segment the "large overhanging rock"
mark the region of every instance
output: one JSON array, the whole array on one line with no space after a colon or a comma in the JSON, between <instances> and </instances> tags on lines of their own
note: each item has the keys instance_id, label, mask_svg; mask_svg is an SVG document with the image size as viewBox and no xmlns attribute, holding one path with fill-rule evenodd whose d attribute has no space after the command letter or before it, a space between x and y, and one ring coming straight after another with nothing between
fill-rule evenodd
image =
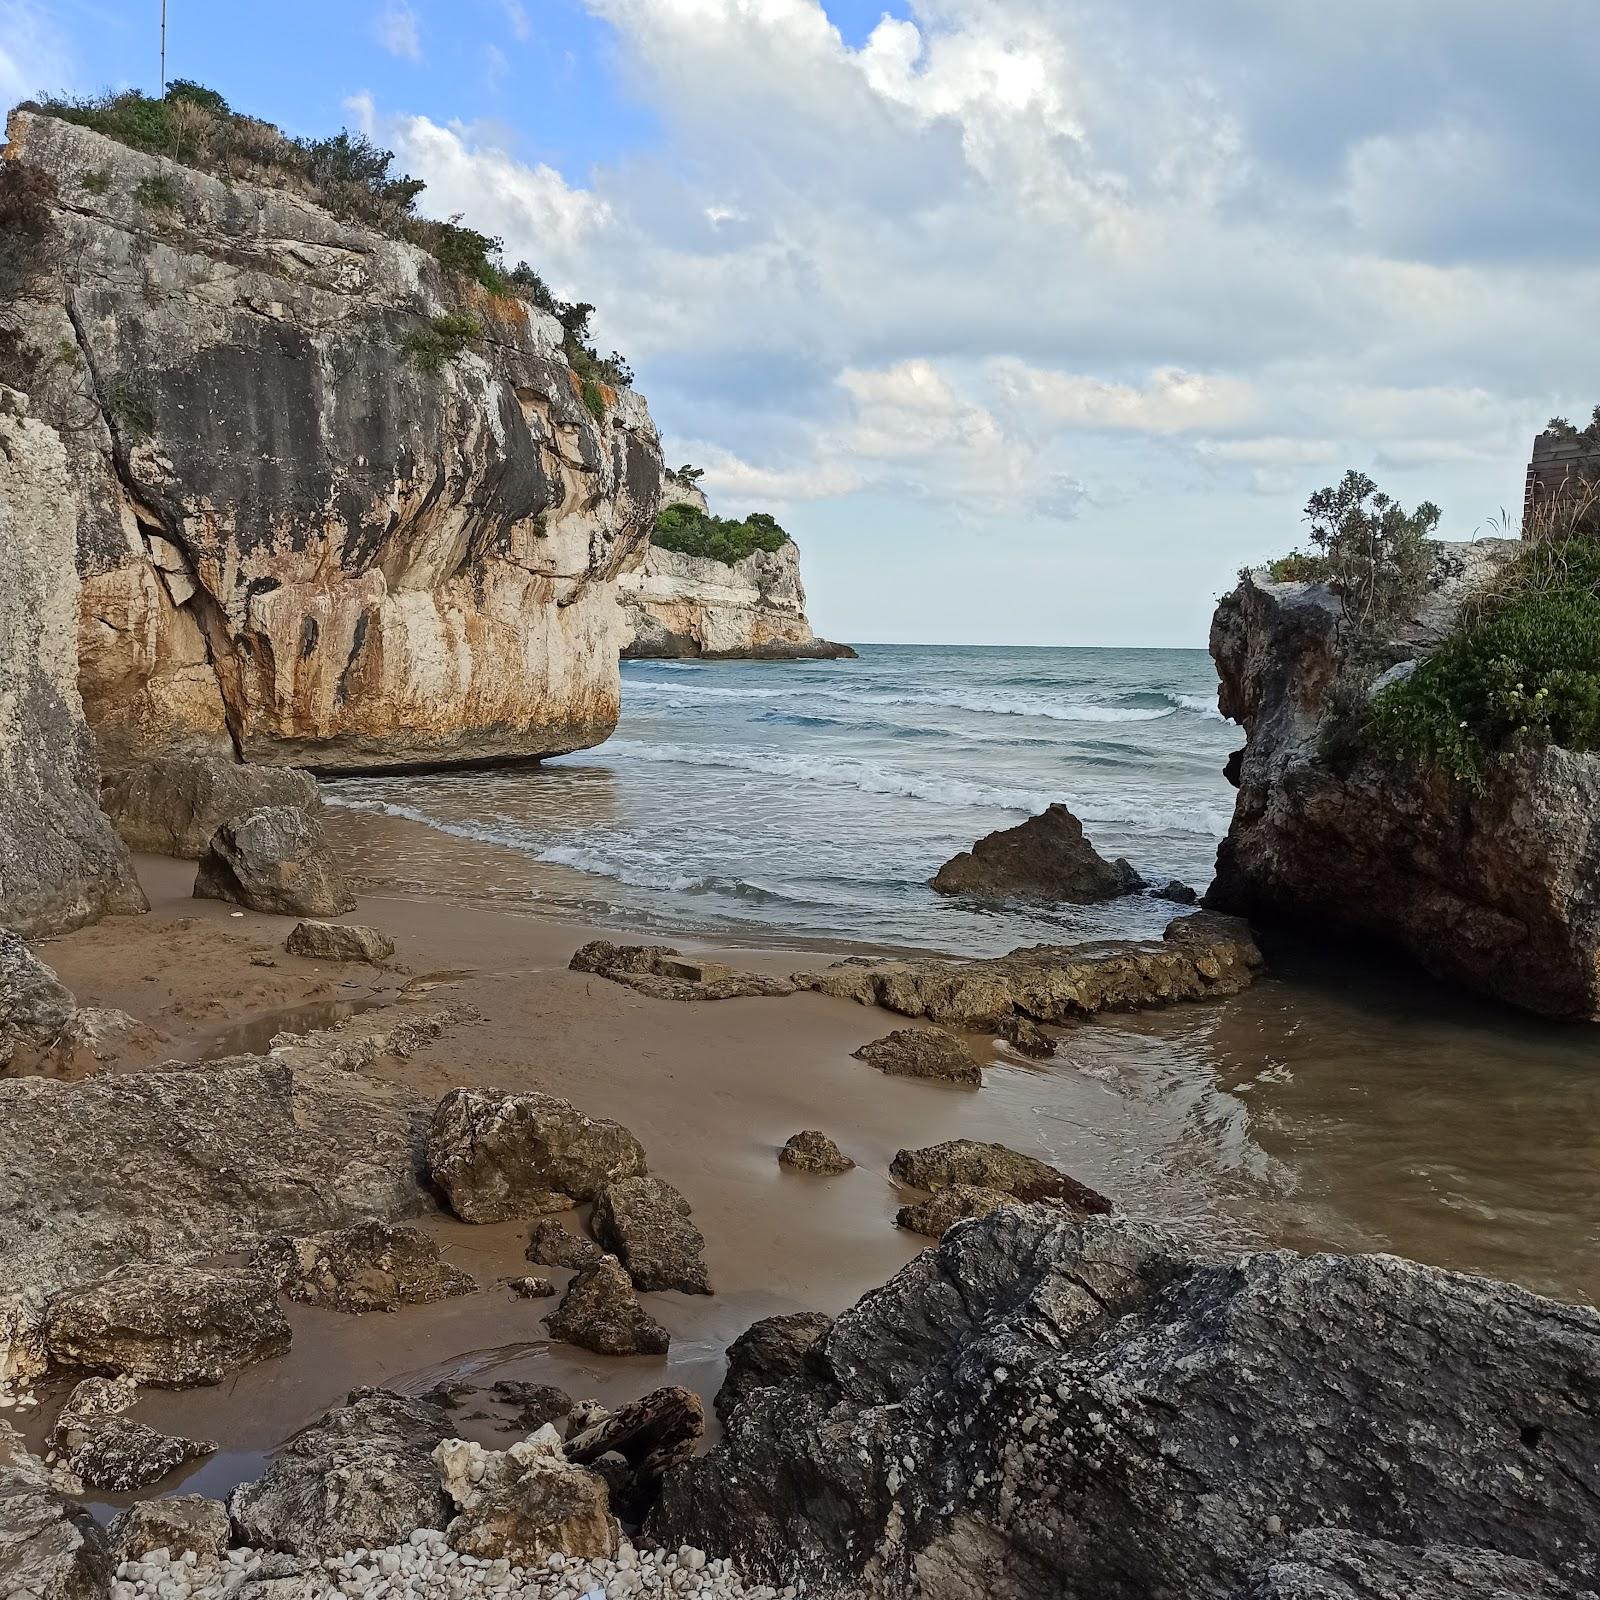
<instances>
[{"instance_id":1,"label":"large overhanging rock","mask_svg":"<svg viewBox=\"0 0 1600 1600\"><path fill-rule=\"evenodd\" d=\"M432 1208L421 1178L426 1106L406 1089L353 1072L323 1067L293 1068L272 1058L241 1058L225 1064L109 1076L71 1085L37 1077L0 1082L0 1128L5 1129L5 1159L0 1161L0 1267L8 1284L39 1294L102 1277L128 1261L159 1261L243 1247L267 1236L340 1226L369 1218L409 1216Z\"/></svg>"},{"instance_id":2,"label":"large overhanging rock","mask_svg":"<svg viewBox=\"0 0 1600 1600\"><path fill-rule=\"evenodd\" d=\"M1600 1458L1600 1313L1389 1257L1302 1256L1286 1251L1206 1258L1152 1229L1112 1219L1070 1220L1041 1207L1008 1207L960 1226L848 1312L808 1351L796 1376L748 1391L724 1416L723 1444L668 1476L649 1530L670 1547L685 1541L734 1557L746 1577L871 1593L878 1600L1147 1600L1234 1600L1261 1566L1288 1556L1297 1533L1329 1526L1396 1544L1458 1547L1536 1563L1591 1589L1600 1575L1593 1464Z\"/></svg>"},{"instance_id":3,"label":"large overhanging rock","mask_svg":"<svg viewBox=\"0 0 1600 1600\"><path fill-rule=\"evenodd\" d=\"M1322 745L1343 660L1342 610L1335 596L1320 586L1270 583L1252 574L1218 605L1210 645L1222 679L1221 710L1247 730L1234 815L1206 904L1263 922L1301 925L1324 937L1332 931L1402 949L1429 970L1528 1009L1555 1016L1600 1018L1600 757L1553 748L1531 751L1491 770L1477 793L1436 773L1394 764L1372 753L1334 762ZM1415 654L1447 629L1461 595L1488 561L1505 557L1497 541L1483 541L1490 548L1445 546L1438 560L1444 579L1400 646Z\"/></svg>"},{"instance_id":4,"label":"large overhanging rock","mask_svg":"<svg viewBox=\"0 0 1600 1600\"><path fill-rule=\"evenodd\" d=\"M36 387L41 414L62 427L81 499L82 685L90 722L114 760L176 750L334 769L540 757L605 738L618 717L621 623L614 578L642 552L660 500L662 469L655 428L639 395L590 384L592 415L553 316L445 273L427 253L331 215L298 196L177 166L54 118L14 112L5 157L37 164L57 182L63 269L21 310L32 344L53 358ZM485 337L431 370L406 348L439 317L475 318ZM158 178L174 203L144 202Z\"/></svg>"},{"instance_id":5,"label":"large overhanging rock","mask_svg":"<svg viewBox=\"0 0 1600 1600\"><path fill-rule=\"evenodd\" d=\"M75 484L61 436L29 415L26 397L0 387L0 923L30 937L70 930L110 913L142 911L147 907L125 848L98 807L99 774L78 688L77 651L78 580L74 562Z\"/></svg>"}]
</instances>

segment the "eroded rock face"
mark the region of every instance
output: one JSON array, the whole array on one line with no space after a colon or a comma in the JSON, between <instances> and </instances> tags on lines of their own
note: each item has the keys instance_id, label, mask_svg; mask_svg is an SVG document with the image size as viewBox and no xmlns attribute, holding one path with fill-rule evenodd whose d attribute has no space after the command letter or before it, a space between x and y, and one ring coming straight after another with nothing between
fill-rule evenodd
<instances>
[{"instance_id":1,"label":"eroded rock face","mask_svg":"<svg viewBox=\"0 0 1600 1600\"><path fill-rule=\"evenodd\" d=\"M534 1224L525 1254L533 1264L578 1270L595 1264L604 1253L594 1241L573 1233L553 1218L547 1217Z\"/></svg>"},{"instance_id":2,"label":"eroded rock face","mask_svg":"<svg viewBox=\"0 0 1600 1600\"><path fill-rule=\"evenodd\" d=\"M0 1162L0 1258L9 1281L40 1294L103 1277L121 1264L245 1248L264 1237L340 1226L371 1217L408 1217L432 1207L421 1178L426 1105L399 1085L328 1067L293 1068L270 1058L243 1058L205 1067L108 1075L73 1085L36 1077L0 1082L0 1127L6 1128L6 1159Z\"/></svg>"},{"instance_id":3,"label":"eroded rock face","mask_svg":"<svg viewBox=\"0 0 1600 1600\"><path fill-rule=\"evenodd\" d=\"M1600 1450L1600 1313L1387 1257L1300 1256L1288 1251L1201 1258L1159 1232L1115 1219L1073 1220L1039 1207L1008 1207L957 1228L836 1321L795 1378L751 1392L729 1415L720 1447L669 1475L649 1530L670 1546L686 1540L732 1555L747 1577L866 1589L885 1600L1145 1600L1236 1600L1264 1565L1291 1556L1298 1533L1327 1526L1405 1546L1451 1545L1541 1564L1582 1589L1600 1576L1600 1526L1593 1517L1592 1464Z\"/></svg>"},{"instance_id":4,"label":"eroded rock face","mask_svg":"<svg viewBox=\"0 0 1600 1600\"><path fill-rule=\"evenodd\" d=\"M606 1186L596 1198L592 1223L599 1244L619 1259L636 1288L646 1291L677 1290L685 1293L708 1294L712 1292L704 1258L705 1238L690 1220L691 1208L680 1192L662 1179L647 1176L621 1179Z\"/></svg>"},{"instance_id":5,"label":"eroded rock face","mask_svg":"<svg viewBox=\"0 0 1600 1600\"><path fill-rule=\"evenodd\" d=\"M705 1431L704 1409L698 1394L680 1386L667 1386L611 1411L596 1401L584 1402L574 1409L564 1447L567 1460L583 1464L600 1463L607 1457L620 1456L628 1471L607 1476L612 1488L612 1506L620 1515L636 1525L656 1499L662 1479L674 1467L691 1458Z\"/></svg>"},{"instance_id":6,"label":"eroded rock face","mask_svg":"<svg viewBox=\"0 0 1600 1600\"><path fill-rule=\"evenodd\" d=\"M140 1502L114 1519L107 1530L115 1559L119 1562L141 1557L162 1547L177 1555L192 1550L201 1559L220 1559L228 1549L231 1531L226 1507L220 1502L201 1495L182 1495Z\"/></svg>"},{"instance_id":7,"label":"eroded rock face","mask_svg":"<svg viewBox=\"0 0 1600 1600\"><path fill-rule=\"evenodd\" d=\"M1103 902L1143 890L1145 882L1126 860L1106 861L1085 837L1082 824L1064 804L1055 804L1020 825L991 833L944 864L930 883L936 892L1002 900L1020 899L1085 904Z\"/></svg>"},{"instance_id":8,"label":"eroded rock face","mask_svg":"<svg viewBox=\"0 0 1600 1600\"><path fill-rule=\"evenodd\" d=\"M756 1390L770 1387L801 1376L808 1354L832 1326L833 1318L818 1312L800 1312L768 1317L753 1324L730 1345L727 1354L727 1373L714 1399L715 1413L724 1426Z\"/></svg>"},{"instance_id":9,"label":"eroded rock face","mask_svg":"<svg viewBox=\"0 0 1600 1600\"><path fill-rule=\"evenodd\" d=\"M288 806L314 812L320 808L320 794L314 777L295 768L249 765L221 756L158 755L104 772L100 794L102 806L129 848L173 857L198 860L205 855L220 828L262 807Z\"/></svg>"},{"instance_id":10,"label":"eroded rock face","mask_svg":"<svg viewBox=\"0 0 1600 1600\"><path fill-rule=\"evenodd\" d=\"M336 917L354 909L355 900L315 814L296 806L266 806L222 824L199 862L194 889L195 897L229 901L266 914L317 918Z\"/></svg>"},{"instance_id":11,"label":"eroded rock face","mask_svg":"<svg viewBox=\"0 0 1600 1600\"><path fill-rule=\"evenodd\" d=\"M1271 923L1307 926L1323 938L1332 930L1402 950L1433 973L1545 1015L1600 1018L1600 757L1552 748L1524 753L1493 770L1477 794L1428 770L1394 765L1372 753L1334 762L1322 744L1345 651L1340 602L1322 586L1273 584L1254 574L1220 602L1210 644L1222 681L1221 710L1246 729L1247 741L1237 767L1238 799L1206 905ZM1441 547L1435 589L1390 652L1415 658L1447 631L1463 596L1516 547L1502 540Z\"/></svg>"},{"instance_id":12,"label":"eroded rock face","mask_svg":"<svg viewBox=\"0 0 1600 1600\"><path fill-rule=\"evenodd\" d=\"M471 1275L441 1260L437 1241L415 1228L370 1220L344 1229L329 1230L303 1237L273 1239L258 1247L250 1258L290 1299L345 1312L393 1311L406 1304L425 1304L449 1297L476 1292L477 1284Z\"/></svg>"},{"instance_id":13,"label":"eroded rock face","mask_svg":"<svg viewBox=\"0 0 1600 1600\"><path fill-rule=\"evenodd\" d=\"M285 942L285 948L289 953L316 960L363 963L381 967L395 954L394 941L378 929L358 924L342 924L307 920L296 925Z\"/></svg>"},{"instance_id":14,"label":"eroded rock face","mask_svg":"<svg viewBox=\"0 0 1600 1600\"><path fill-rule=\"evenodd\" d=\"M435 1111L428 1140L428 1162L434 1179L459 1217L468 1222L494 1222L568 1210L578 1201L593 1199L610 1182L646 1173L644 1149L627 1129L607 1119L590 1119L565 1100L538 1093L517 1094L491 1089L458 1089L445 1096Z\"/></svg>"},{"instance_id":15,"label":"eroded rock face","mask_svg":"<svg viewBox=\"0 0 1600 1600\"><path fill-rule=\"evenodd\" d=\"M829 1136L817 1130L804 1130L791 1136L779 1152L780 1163L796 1171L826 1175L834 1175L853 1169L855 1164Z\"/></svg>"},{"instance_id":16,"label":"eroded rock face","mask_svg":"<svg viewBox=\"0 0 1600 1600\"><path fill-rule=\"evenodd\" d=\"M26 397L0 386L0 922L29 938L68 931L111 913L139 912L147 908L125 848L98 807L99 772L79 690L77 660L78 580L73 554L78 500L66 448L56 431L30 414Z\"/></svg>"},{"instance_id":17,"label":"eroded rock face","mask_svg":"<svg viewBox=\"0 0 1600 1600\"><path fill-rule=\"evenodd\" d=\"M174 1388L215 1384L240 1367L285 1353L290 1346L291 1330L278 1305L274 1285L265 1274L245 1269L148 1266L128 1266L104 1279L58 1295L50 1305L44 1338L51 1362L64 1367L129 1378L139 1383Z\"/></svg>"},{"instance_id":18,"label":"eroded rock face","mask_svg":"<svg viewBox=\"0 0 1600 1600\"><path fill-rule=\"evenodd\" d=\"M1250 986L1263 961L1246 924L1234 918L1202 913L1174 920L1159 941L1103 941L1063 947L1036 945L993 959L912 958L886 961L851 958L820 971L796 974L794 981L800 987L956 1027L990 1030L1017 1012L1036 1021L1059 1024L1106 1011L1128 1011L1229 996Z\"/></svg>"},{"instance_id":19,"label":"eroded rock face","mask_svg":"<svg viewBox=\"0 0 1600 1600\"><path fill-rule=\"evenodd\" d=\"M665 1354L670 1346L670 1335L644 1308L636 1298L631 1280L615 1257L603 1256L599 1261L575 1274L556 1310L543 1319L552 1337L598 1353L611 1355Z\"/></svg>"},{"instance_id":20,"label":"eroded rock face","mask_svg":"<svg viewBox=\"0 0 1600 1600\"><path fill-rule=\"evenodd\" d=\"M0 1420L0 1594L20 1600L104 1600L110 1592L112 1565L106 1539L86 1509L70 1505L51 1484L45 1465L28 1453L20 1436L6 1422Z\"/></svg>"},{"instance_id":21,"label":"eroded rock face","mask_svg":"<svg viewBox=\"0 0 1600 1600\"><path fill-rule=\"evenodd\" d=\"M613 580L643 548L660 499L662 470L655 429L639 395L599 388L592 417L552 316L444 273L424 251L335 218L296 196L175 166L56 120L19 111L9 120L7 158L32 162L55 178L63 199L55 214L69 270L23 309L36 348L75 353L37 385L41 413L69 433L70 472L82 495L77 538L83 579L83 686L91 725L116 761L154 752L241 753L248 761L345 769L551 755L602 740L617 720L622 626ZM485 336L429 372L406 347L445 315L477 319ZM159 175L176 193L170 208L140 204L140 182ZM83 172L108 174L103 191L82 186Z\"/></svg>"},{"instance_id":22,"label":"eroded rock face","mask_svg":"<svg viewBox=\"0 0 1600 1600\"><path fill-rule=\"evenodd\" d=\"M889 1075L934 1079L974 1088L982 1086L982 1070L960 1041L942 1030L924 1029L898 1029L881 1039L872 1042L851 1053Z\"/></svg>"},{"instance_id":23,"label":"eroded rock face","mask_svg":"<svg viewBox=\"0 0 1600 1600\"><path fill-rule=\"evenodd\" d=\"M900 1182L932 1193L955 1186L977 1186L1000 1191L1021 1201L1059 1200L1085 1213L1106 1214L1112 1209L1110 1201L1055 1167L1001 1144L959 1139L920 1149L901 1149L891 1164L891 1175Z\"/></svg>"},{"instance_id":24,"label":"eroded rock face","mask_svg":"<svg viewBox=\"0 0 1600 1600\"><path fill-rule=\"evenodd\" d=\"M406 1540L415 1528L443 1528L452 1513L433 1456L436 1446L455 1431L446 1411L435 1405L379 1390L362 1390L286 1443L259 1481L236 1488L228 1502L231 1516L247 1543L266 1549L324 1558L360 1547L379 1548Z\"/></svg>"}]
</instances>

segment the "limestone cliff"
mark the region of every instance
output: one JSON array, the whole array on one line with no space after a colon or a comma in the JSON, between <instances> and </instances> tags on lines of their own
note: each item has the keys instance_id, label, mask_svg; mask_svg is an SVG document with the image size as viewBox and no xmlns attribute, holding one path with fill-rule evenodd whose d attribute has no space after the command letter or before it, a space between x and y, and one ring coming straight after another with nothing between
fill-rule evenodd
<instances>
[{"instance_id":1,"label":"limestone cliff","mask_svg":"<svg viewBox=\"0 0 1600 1600\"><path fill-rule=\"evenodd\" d=\"M854 650L816 637L806 616L806 597L800 574L798 546L788 539L776 552L758 551L731 565L650 545L639 564L621 577L619 592L631 637L623 649L624 660L697 657L728 659L834 659L854 657ZM697 487L669 476L663 500L706 508L706 500Z\"/></svg>"},{"instance_id":2,"label":"limestone cliff","mask_svg":"<svg viewBox=\"0 0 1600 1600\"><path fill-rule=\"evenodd\" d=\"M46 369L34 386L36 410L62 430L79 494L78 560L83 579L81 682L88 719L108 757L232 751L251 761L341 770L545 756L599 742L615 726L623 629L613 581L653 527L663 474L655 429L640 396L590 385L592 416L553 317L445 271L423 250L335 217L298 195L177 166L50 117L19 111L10 118L5 159L31 162L56 182L60 268L37 282L21 315ZM419 351L450 317L482 331L435 362Z\"/></svg>"},{"instance_id":3,"label":"limestone cliff","mask_svg":"<svg viewBox=\"0 0 1600 1600\"><path fill-rule=\"evenodd\" d=\"M73 561L74 498L65 449L55 431L29 416L26 397L0 387L0 925L30 937L70 930L111 912L144 910L145 904L125 849L98 807L99 774L77 687L76 637L78 589Z\"/></svg>"},{"instance_id":4,"label":"limestone cliff","mask_svg":"<svg viewBox=\"0 0 1600 1600\"><path fill-rule=\"evenodd\" d=\"M1265 923L1299 924L1321 933L1340 932L1401 949L1433 972L1533 1011L1562 1017L1600 1018L1600 757L1552 747L1527 751L1492 769L1479 791L1430 770L1395 764L1369 749L1342 749L1328 735L1338 720L1348 641L1339 598L1320 584L1274 583L1255 572L1219 603L1210 644L1221 679L1220 708L1246 729L1247 743L1234 764L1239 795L1206 904ZM1433 581L1423 606L1392 642L1393 674L1427 652L1448 632L1463 595L1518 547L1513 541L1438 546Z\"/></svg>"}]
</instances>

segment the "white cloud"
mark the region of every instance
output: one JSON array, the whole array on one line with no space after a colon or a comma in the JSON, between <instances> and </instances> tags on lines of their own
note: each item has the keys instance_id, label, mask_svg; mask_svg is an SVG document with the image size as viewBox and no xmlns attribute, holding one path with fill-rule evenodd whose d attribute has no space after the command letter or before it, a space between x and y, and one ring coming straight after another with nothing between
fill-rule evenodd
<instances>
[{"instance_id":1,"label":"white cloud","mask_svg":"<svg viewBox=\"0 0 1600 1600\"><path fill-rule=\"evenodd\" d=\"M511 32L518 41L525 42L531 37L531 31L528 17L521 0L501 0Z\"/></svg>"},{"instance_id":2,"label":"white cloud","mask_svg":"<svg viewBox=\"0 0 1600 1600\"><path fill-rule=\"evenodd\" d=\"M485 75L491 89L496 89L503 83L509 72L509 62L504 52L491 42L484 46Z\"/></svg>"},{"instance_id":3,"label":"white cloud","mask_svg":"<svg viewBox=\"0 0 1600 1600\"><path fill-rule=\"evenodd\" d=\"M418 63L423 59L418 18L409 5L402 0L393 0L379 16L375 24L375 32L379 43L392 55Z\"/></svg>"},{"instance_id":4,"label":"white cloud","mask_svg":"<svg viewBox=\"0 0 1600 1600\"><path fill-rule=\"evenodd\" d=\"M21 99L70 87L75 75L68 45L46 10L29 0L0 0L0 110Z\"/></svg>"},{"instance_id":5,"label":"white cloud","mask_svg":"<svg viewBox=\"0 0 1600 1600\"><path fill-rule=\"evenodd\" d=\"M1143 385L1115 382L1084 374L1043 371L1016 360L995 362L995 380L1017 405L1031 407L1054 422L1077 427L1124 430L1154 434L1207 433L1230 430L1252 418L1259 408L1251 386L1229 377L1187 372L1175 367L1157 369Z\"/></svg>"}]
</instances>

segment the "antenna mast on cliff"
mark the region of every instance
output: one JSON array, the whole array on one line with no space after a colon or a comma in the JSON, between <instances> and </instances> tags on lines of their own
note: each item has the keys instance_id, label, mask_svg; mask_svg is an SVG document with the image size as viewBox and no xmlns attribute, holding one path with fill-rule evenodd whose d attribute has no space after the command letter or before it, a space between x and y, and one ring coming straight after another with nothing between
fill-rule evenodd
<instances>
[{"instance_id":1,"label":"antenna mast on cliff","mask_svg":"<svg viewBox=\"0 0 1600 1600\"><path fill-rule=\"evenodd\" d=\"M166 0L161 0L160 17L160 67L159 96L164 98L166 90L165 65L166 30L166 19L167 7Z\"/></svg>"}]
</instances>

